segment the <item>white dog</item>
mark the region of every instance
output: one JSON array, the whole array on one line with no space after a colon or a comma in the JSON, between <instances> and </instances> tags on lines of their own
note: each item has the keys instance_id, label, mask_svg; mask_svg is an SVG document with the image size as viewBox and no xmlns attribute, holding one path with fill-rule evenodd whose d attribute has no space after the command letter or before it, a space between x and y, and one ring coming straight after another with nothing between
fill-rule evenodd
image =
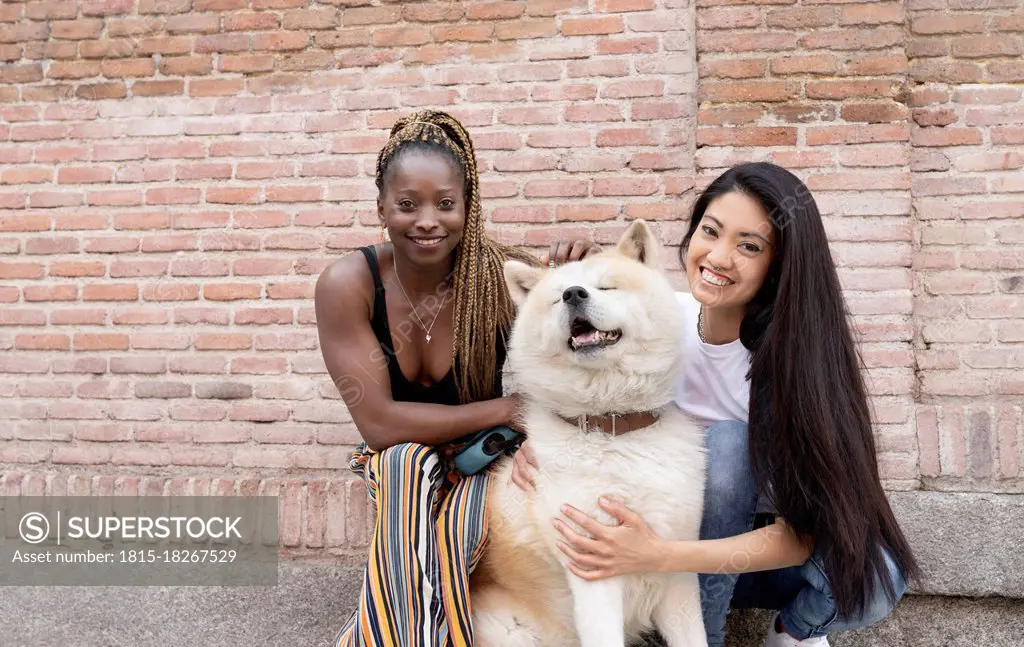
<instances>
[{"instance_id":1,"label":"white dog","mask_svg":"<svg viewBox=\"0 0 1024 647\"><path fill-rule=\"evenodd\" d=\"M616 249L547 271L512 260L505 264L506 283L520 310L512 331L507 368L526 403L523 421L540 468L536 491L527 495L508 482L512 461L501 462L492 474L489 504L490 542L470 584L475 644L481 647L621 647L648 627L656 627L672 647L706 647L696 573L648 574L585 581L565 569L566 557L555 545L560 536L551 523L566 502L609 523L613 522L596 504L601 494L622 501L638 512L661 537L677 540L697 540L702 512L705 462L701 429L670 402L681 361L681 319L673 289L658 267L659 245L643 220L629 226Z\"/></svg>"}]
</instances>

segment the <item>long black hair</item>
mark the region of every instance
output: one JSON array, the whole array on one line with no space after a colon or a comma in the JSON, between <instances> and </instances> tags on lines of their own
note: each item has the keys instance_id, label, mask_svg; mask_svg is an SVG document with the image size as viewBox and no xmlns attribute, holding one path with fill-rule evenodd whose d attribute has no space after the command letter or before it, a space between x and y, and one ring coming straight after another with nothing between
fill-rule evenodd
<instances>
[{"instance_id":1,"label":"long black hair","mask_svg":"<svg viewBox=\"0 0 1024 647\"><path fill-rule=\"evenodd\" d=\"M920 570L880 485L867 393L861 373L861 360L848 322L846 306L818 207L804 183L789 171L767 162L734 166L712 182L697 199L679 253L684 266L687 247L710 202L722 195L737 190L758 202L769 216L777 239L763 286L748 304L740 328L740 342L751 351L749 419L749 446L752 471L760 488L767 491L777 513L799 534L813 536L816 553L820 554L839 613L848 616L860 612L875 593L876 572L889 599L896 602L883 551L888 550L907 581L920 581Z\"/></svg>"}]
</instances>

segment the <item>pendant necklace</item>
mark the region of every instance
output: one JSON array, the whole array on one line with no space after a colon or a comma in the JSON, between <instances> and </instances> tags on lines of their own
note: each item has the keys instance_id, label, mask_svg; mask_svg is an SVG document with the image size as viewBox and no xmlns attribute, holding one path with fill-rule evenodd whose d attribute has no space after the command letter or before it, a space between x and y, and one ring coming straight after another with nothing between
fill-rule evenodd
<instances>
[{"instance_id":1,"label":"pendant necklace","mask_svg":"<svg viewBox=\"0 0 1024 647\"><path fill-rule=\"evenodd\" d=\"M397 258L393 253L393 260L395 267L395 272L396 280L411 309L412 313L416 319L419 325L425 334L425 341L429 344L431 340L431 331L440 313L444 308L447 294L442 298L441 303L434 315L429 327L425 325L417 312L402 283L397 268Z\"/></svg>"}]
</instances>

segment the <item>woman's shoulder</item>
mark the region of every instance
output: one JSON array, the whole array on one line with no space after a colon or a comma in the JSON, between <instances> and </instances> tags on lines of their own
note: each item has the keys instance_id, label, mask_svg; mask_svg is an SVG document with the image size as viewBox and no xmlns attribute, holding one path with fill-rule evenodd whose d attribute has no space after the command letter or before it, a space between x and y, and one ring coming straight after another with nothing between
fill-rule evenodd
<instances>
[{"instance_id":1,"label":"woman's shoulder","mask_svg":"<svg viewBox=\"0 0 1024 647\"><path fill-rule=\"evenodd\" d=\"M330 304L334 309L355 307L361 304L367 305L371 304L374 291L374 278L367 259L360 250L355 250L331 262L323 269L315 286L314 299L319 308Z\"/></svg>"},{"instance_id":2,"label":"woman's shoulder","mask_svg":"<svg viewBox=\"0 0 1024 647\"><path fill-rule=\"evenodd\" d=\"M370 261L363 252L362 248L351 251L333 261L322 270L318 280L318 284L325 283L331 287L342 288L350 288L362 285L373 285L373 277L370 265ZM370 249L375 261L379 258L379 252L371 247Z\"/></svg>"}]
</instances>

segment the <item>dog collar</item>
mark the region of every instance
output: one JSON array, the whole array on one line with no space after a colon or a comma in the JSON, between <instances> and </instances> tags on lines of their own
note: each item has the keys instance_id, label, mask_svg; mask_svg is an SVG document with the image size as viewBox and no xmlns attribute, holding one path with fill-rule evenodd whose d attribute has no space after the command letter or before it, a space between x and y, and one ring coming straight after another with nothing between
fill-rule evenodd
<instances>
[{"instance_id":1,"label":"dog collar","mask_svg":"<svg viewBox=\"0 0 1024 647\"><path fill-rule=\"evenodd\" d=\"M615 436L648 427L658 421L659 417L655 411L644 411L640 412L618 413L599 415L590 415L584 414L576 418L559 417L564 421L579 428L582 433L600 432Z\"/></svg>"}]
</instances>

